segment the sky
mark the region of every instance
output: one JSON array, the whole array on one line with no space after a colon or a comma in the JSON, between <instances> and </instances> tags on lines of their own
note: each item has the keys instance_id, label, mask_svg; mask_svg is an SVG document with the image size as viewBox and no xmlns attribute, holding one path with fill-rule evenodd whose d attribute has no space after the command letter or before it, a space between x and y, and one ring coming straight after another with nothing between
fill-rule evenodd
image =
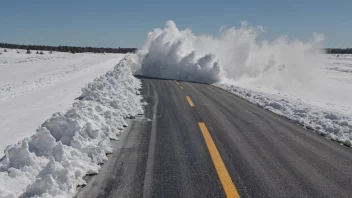
<instances>
[{"instance_id":1,"label":"sky","mask_svg":"<svg viewBox=\"0 0 352 198\"><path fill-rule=\"evenodd\" d=\"M316 32L325 35L324 47L352 47L352 0L256 0L243 0L238 1L234 0L226 1L204 0L200 1L196 0L159 1L155 0L140 1L132 0L108 0L104 1L90 0L62 0L58 1L44 0L12 0L10 1L1 1L0 24L0 42L23 44L58 45L90 46L101 47L135 47L140 48L143 44L148 32L156 28L163 28L167 20L172 20L181 28L190 28L194 33L199 34L217 35L221 26L240 26L240 21L246 21L252 25L260 25L265 27L266 31L263 37L271 41L280 36L287 35L291 38L306 40L312 38L312 34Z\"/></svg>"}]
</instances>

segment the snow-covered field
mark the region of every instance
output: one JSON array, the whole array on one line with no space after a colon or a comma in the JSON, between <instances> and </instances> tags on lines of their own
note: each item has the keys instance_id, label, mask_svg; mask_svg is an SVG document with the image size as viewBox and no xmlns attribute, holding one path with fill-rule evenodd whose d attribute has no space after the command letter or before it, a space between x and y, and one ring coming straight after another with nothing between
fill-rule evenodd
<instances>
[{"instance_id":1,"label":"snow-covered field","mask_svg":"<svg viewBox=\"0 0 352 198\"><path fill-rule=\"evenodd\" d=\"M0 163L0 197L73 197L76 192L76 187L85 183L83 176L92 173L97 173L100 168L99 164L107 160L106 153L112 152L109 138L117 138L126 123L125 119L143 112L139 90L142 84L131 74L131 58L127 57L118 62L124 55L107 55L59 53L40 55L26 55L22 51L20 55L14 51L0 55L0 85L1 89L0 102L0 117L1 121L0 138L1 149L5 148L5 154ZM78 96L80 100L74 101Z\"/></svg>"},{"instance_id":2,"label":"snow-covered field","mask_svg":"<svg viewBox=\"0 0 352 198\"><path fill-rule=\"evenodd\" d=\"M3 53L4 49L0 49L0 87L0 150L2 154L6 146L17 142L33 134L36 128L53 114L58 111L63 111L68 108L81 93L81 89L95 78L103 74L114 67L124 55L122 54L108 54L104 55L98 54L75 54L55 52L52 55L45 51L45 55L38 55L34 53L27 55L24 50L19 50L21 54L17 54L16 50L9 50Z\"/></svg>"},{"instance_id":3,"label":"snow-covered field","mask_svg":"<svg viewBox=\"0 0 352 198\"><path fill-rule=\"evenodd\" d=\"M222 88L258 105L279 115L286 117L303 126L318 133L347 146L352 146L352 55L324 55L328 58L326 64L321 66L321 70L325 72L328 78L322 83L326 92L300 93L280 92L259 87L247 86L243 84L236 84L235 82L221 83L217 83L214 85Z\"/></svg>"}]
</instances>

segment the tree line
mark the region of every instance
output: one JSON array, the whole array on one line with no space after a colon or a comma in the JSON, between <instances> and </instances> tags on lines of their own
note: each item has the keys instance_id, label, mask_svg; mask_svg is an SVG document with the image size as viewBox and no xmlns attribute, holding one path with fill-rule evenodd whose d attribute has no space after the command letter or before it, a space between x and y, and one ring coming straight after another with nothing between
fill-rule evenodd
<instances>
[{"instance_id":1,"label":"tree line","mask_svg":"<svg viewBox=\"0 0 352 198\"><path fill-rule=\"evenodd\" d=\"M327 54L352 54L352 48L326 48L325 50Z\"/></svg>"},{"instance_id":2,"label":"tree line","mask_svg":"<svg viewBox=\"0 0 352 198\"><path fill-rule=\"evenodd\" d=\"M16 44L0 43L0 48L17 49L23 49L28 51L32 50L39 51L55 51L60 52L81 53L87 52L96 53L135 53L137 50L137 48L106 48L100 47L102 48L94 47L85 47L65 46L56 46L36 45L22 45Z\"/></svg>"},{"instance_id":3,"label":"tree line","mask_svg":"<svg viewBox=\"0 0 352 198\"><path fill-rule=\"evenodd\" d=\"M41 51L56 51L60 52L81 53L87 52L94 53L135 53L137 50L137 48L107 48L99 47L101 48L95 47L87 47L65 46L57 46L35 45L22 45L16 44L0 43L0 48L19 49L27 50L28 51L32 50ZM325 52L328 54L352 54L352 48L325 48Z\"/></svg>"}]
</instances>

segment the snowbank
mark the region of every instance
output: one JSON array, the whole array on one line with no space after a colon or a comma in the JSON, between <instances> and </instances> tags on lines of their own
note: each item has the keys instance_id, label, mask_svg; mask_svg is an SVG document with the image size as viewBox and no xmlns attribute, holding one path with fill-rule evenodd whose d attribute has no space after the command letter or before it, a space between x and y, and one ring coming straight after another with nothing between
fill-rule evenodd
<instances>
[{"instance_id":1,"label":"snowbank","mask_svg":"<svg viewBox=\"0 0 352 198\"><path fill-rule=\"evenodd\" d=\"M301 101L300 99L296 100L288 97L256 91L240 87L234 85L217 83L216 86L239 96L242 98L260 106L277 114L288 118L292 120L296 123L322 135L329 139L337 141L347 146L352 147L352 118L336 111L332 111Z\"/></svg>"},{"instance_id":2,"label":"snowbank","mask_svg":"<svg viewBox=\"0 0 352 198\"><path fill-rule=\"evenodd\" d=\"M67 111L72 105L75 98L81 94L81 89L94 79L113 69L114 67L126 54L106 54L80 53L75 54L59 52L54 52L50 54L44 51L44 55L36 54L26 54L26 50L17 50L21 53L19 55L15 49L7 49L7 53L0 48L1 53L0 58L0 141L0 151L2 154L7 145L15 143L33 135L36 129L56 112Z\"/></svg>"},{"instance_id":3,"label":"snowbank","mask_svg":"<svg viewBox=\"0 0 352 198\"><path fill-rule=\"evenodd\" d=\"M76 192L76 186L84 184L86 182L82 179L86 174L97 173L101 163L107 160L106 153L113 152L108 138L117 138L126 123L125 119L134 116L143 112L139 91L141 84L139 80L133 77L130 69L131 59L128 57L119 62L113 70L98 78L97 78L84 89L79 101L74 103L70 109L65 113L56 113L41 126L32 137L27 138L15 145L8 146L5 151L5 156L0 163L0 197L72 197Z\"/></svg>"}]
</instances>

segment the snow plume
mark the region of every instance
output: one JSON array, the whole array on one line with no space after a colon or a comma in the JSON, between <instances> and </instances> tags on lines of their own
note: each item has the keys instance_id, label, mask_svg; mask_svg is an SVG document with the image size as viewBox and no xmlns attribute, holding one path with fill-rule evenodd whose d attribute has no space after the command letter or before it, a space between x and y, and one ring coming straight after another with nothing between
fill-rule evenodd
<instances>
[{"instance_id":1,"label":"snow plume","mask_svg":"<svg viewBox=\"0 0 352 198\"><path fill-rule=\"evenodd\" d=\"M285 89L296 83L302 84L302 82L310 81L313 71L322 63L319 50L321 42L324 40L323 36L314 33L312 40L306 42L298 40L291 41L286 35L271 42L267 41L259 41L258 37L265 32L263 26L250 26L246 22L242 22L240 28L222 26L218 36L214 37L209 35L195 35L189 29L179 30L173 21L168 21L164 29L157 29L149 33L144 45L143 49L138 52L140 68L136 73L142 75L165 78L212 83L231 79L237 82L251 83L258 85L265 85L277 89Z\"/></svg>"},{"instance_id":2,"label":"snow plume","mask_svg":"<svg viewBox=\"0 0 352 198\"><path fill-rule=\"evenodd\" d=\"M109 138L117 138L126 123L125 119L143 112L141 101L142 97L138 94L141 87L141 83L138 79L134 78L130 69L131 59L127 57L118 63L113 70L96 79L82 90L81 100L77 102L65 113L56 113L37 129L36 133L32 137L27 138L15 145L8 146L5 151L5 155L0 164L0 197L73 197L76 192L77 185L86 184L82 178L87 174L97 173L100 167L99 165L107 160L106 153L111 153L112 149Z\"/></svg>"},{"instance_id":3,"label":"snow plume","mask_svg":"<svg viewBox=\"0 0 352 198\"><path fill-rule=\"evenodd\" d=\"M140 73L143 75L154 77L166 78L209 83L214 83L220 79L220 67L214 54L209 53L203 54L197 54L197 52L193 46L187 46L190 44L197 38L192 34L190 30L178 30L174 22L170 20L164 30L156 29L151 33L149 33L148 38L144 47L146 49L147 53L140 52L139 55L142 56L141 67Z\"/></svg>"}]
</instances>

